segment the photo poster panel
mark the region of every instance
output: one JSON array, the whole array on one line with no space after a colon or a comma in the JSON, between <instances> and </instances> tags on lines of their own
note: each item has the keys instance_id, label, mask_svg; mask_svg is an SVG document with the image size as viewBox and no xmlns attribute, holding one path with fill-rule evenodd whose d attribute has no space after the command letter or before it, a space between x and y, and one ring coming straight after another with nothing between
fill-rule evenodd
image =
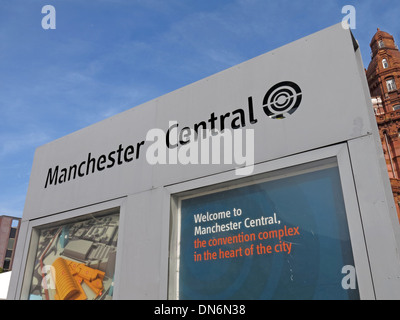
<instances>
[{"instance_id":1,"label":"photo poster panel","mask_svg":"<svg viewBox=\"0 0 400 320\"><path fill-rule=\"evenodd\" d=\"M36 252L35 264L31 281L29 295L29 300L112 300L118 234L119 220L119 212L105 215L88 215L78 221L40 228L38 242L35 248Z\"/></svg>"},{"instance_id":2,"label":"photo poster panel","mask_svg":"<svg viewBox=\"0 0 400 320\"><path fill-rule=\"evenodd\" d=\"M339 172L336 164L325 168L280 178L194 197L182 200L180 210L180 235L177 288L177 299L253 299L360 299L359 294Z\"/></svg>"}]
</instances>

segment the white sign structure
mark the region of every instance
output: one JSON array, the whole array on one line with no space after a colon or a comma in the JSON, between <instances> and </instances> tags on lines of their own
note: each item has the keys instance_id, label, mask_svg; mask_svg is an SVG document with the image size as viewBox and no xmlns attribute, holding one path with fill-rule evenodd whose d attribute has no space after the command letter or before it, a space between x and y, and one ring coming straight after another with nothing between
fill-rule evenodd
<instances>
[{"instance_id":1,"label":"white sign structure","mask_svg":"<svg viewBox=\"0 0 400 320\"><path fill-rule=\"evenodd\" d=\"M7 294L9 286L9 284L11 276L11 271L3 273L0 274L0 300L3 300L7 298Z\"/></svg>"},{"instance_id":2,"label":"white sign structure","mask_svg":"<svg viewBox=\"0 0 400 320\"><path fill-rule=\"evenodd\" d=\"M113 288L113 299L177 299L182 293L182 280L179 276L180 242L180 199L201 192L211 193L222 185L231 188L260 176L291 169L334 161L339 173L355 266L340 268L341 279L347 275L353 281L343 287L353 288L355 274L345 273L355 269L360 299L400 299L400 263L398 255L398 232L397 220L358 45L351 32L338 24L119 114L38 148L35 155L13 270L9 299L29 299L35 252L34 242L40 242L42 226L56 225L94 213L117 209L119 213L119 229ZM175 267L177 278L170 278Z\"/></svg>"}]
</instances>

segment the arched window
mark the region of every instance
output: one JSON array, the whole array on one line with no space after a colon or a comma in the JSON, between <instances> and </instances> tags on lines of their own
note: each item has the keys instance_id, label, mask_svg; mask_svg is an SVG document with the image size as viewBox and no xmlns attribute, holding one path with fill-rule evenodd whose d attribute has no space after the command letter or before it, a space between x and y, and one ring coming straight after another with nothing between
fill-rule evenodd
<instances>
[{"instance_id":1,"label":"arched window","mask_svg":"<svg viewBox=\"0 0 400 320\"><path fill-rule=\"evenodd\" d=\"M387 88L389 92L394 91L397 89L396 86L396 84L394 78L391 78L386 80Z\"/></svg>"},{"instance_id":2,"label":"arched window","mask_svg":"<svg viewBox=\"0 0 400 320\"><path fill-rule=\"evenodd\" d=\"M382 62L383 67L384 69L388 68L388 64L387 59L383 59Z\"/></svg>"},{"instance_id":3,"label":"arched window","mask_svg":"<svg viewBox=\"0 0 400 320\"><path fill-rule=\"evenodd\" d=\"M382 41L384 40L379 40L378 44L379 48L384 48L385 46L384 42Z\"/></svg>"},{"instance_id":4,"label":"arched window","mask_svg":"<svg viewBox=\"0 0 400 320\"><path fill-rule=\"evenodd\" d=\"M398 104L394 106L393 107L394 112L395 110L399 110L400 108L400 104Z\"/></svg>"}]
</instances>

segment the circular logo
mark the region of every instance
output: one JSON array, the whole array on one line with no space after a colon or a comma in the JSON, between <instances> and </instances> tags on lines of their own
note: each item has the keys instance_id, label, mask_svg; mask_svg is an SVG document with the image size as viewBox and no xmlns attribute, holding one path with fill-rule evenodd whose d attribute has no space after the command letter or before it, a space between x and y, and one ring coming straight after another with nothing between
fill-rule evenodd
<instances>
[{"instance_id":1,"label":"circular logo","mask_svg":"<svg viewBox=\"0 0 400 320\"><path fill-rule=\"evenodd\" d=\"M302 99L302 93L300 87L296 83L288 81L284 81L277 84L270 88L264 97L263 102L263 107L264 111L270 118L275 119L283 119L289 115L293 114L296 111L300 104Z\"/></svg>"}]
</instances>

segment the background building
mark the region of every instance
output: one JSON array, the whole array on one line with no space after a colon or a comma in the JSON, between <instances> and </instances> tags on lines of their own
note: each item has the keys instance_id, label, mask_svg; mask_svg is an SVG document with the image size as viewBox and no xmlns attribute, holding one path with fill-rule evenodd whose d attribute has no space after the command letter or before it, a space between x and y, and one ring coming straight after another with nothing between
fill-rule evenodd
<instances>
[{"instance_id":1,"label":"background building","mask_svg":"<svg viewBox=\"0 0 400 320\"><path fill-rule=\"evenodd\" d=\"M382 31L378 28L370 43L371 51L371 61L366 72L367 79L371 95L384 153L395 201L397 212L400 220L400 120L400 52L394 40L393 36L386 32Z\"/></svg>"},{"instance_id":2,"label":"background building","mask_svg":"<svg viewBox=\"0 0 400 320\"><path fill-rule=\"evenodd\" d=\"M17 218L3 215L4 216L0 216L0 267L4 271L8 271L12 269L13 262L15 249L17 241L21 218Z\"/></svg>"}]
</instances>

